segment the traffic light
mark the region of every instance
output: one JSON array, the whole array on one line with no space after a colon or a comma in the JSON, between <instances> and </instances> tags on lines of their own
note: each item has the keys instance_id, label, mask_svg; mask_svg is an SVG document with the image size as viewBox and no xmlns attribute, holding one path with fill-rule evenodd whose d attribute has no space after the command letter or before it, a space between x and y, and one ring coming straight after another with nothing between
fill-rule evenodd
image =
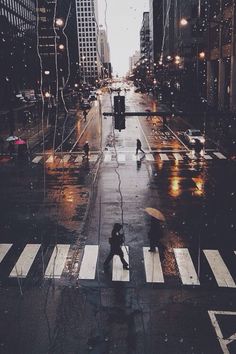
<instances>
[{"instance_id":1,"label":"traffic light","mask_svg":"<svg viewBox=\"0 0 236 354\"><path fill-rule=\"evenodd\" d=\"M123 96L117 95L119 96L114 96L114 109L115 125L115 129L117 129L120 131L123 129L125 129L125 96Z\"/></svg>"}]
</instances>

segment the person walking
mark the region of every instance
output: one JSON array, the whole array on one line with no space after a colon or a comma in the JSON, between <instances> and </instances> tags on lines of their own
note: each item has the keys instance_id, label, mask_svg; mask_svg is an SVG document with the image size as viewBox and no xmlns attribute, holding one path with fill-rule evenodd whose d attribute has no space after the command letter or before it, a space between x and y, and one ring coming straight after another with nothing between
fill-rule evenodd
<instances>
[{"instance_id":1,"label":"person walking","mask_svg":"<svg viewBox=\"0 0 236 354\"><path fill-rule=\"evenodd\" d=\"M90 149L88 141L87 140L83 147L84 154L83 159L85 158L89 159L89 151Z\"/></svg>"},{"instance_id":2,"label":"person walking","mask_svg":"<svg viewBox=\"0 0 236 354\"><path fill-rule=\"evenodd\" d=\"M104 267L106 268L108 267L110 262L113 258L114 255L118 255L123 265L123 269L129 270L129 266L128 264L125 260L124 258L124 254L121 248L121 247L124 242L124 237L122 233L123 231L122 225L118 223L115 223L112 230L111 236L109 239L110 247L110 252L106 259L104 263Z\"/></svg>"},{"instance_id":3,"label":"person walking","mask_svg":"<svg viewBox=\"0 0 236 354\"><path fill-rule=\"evenodd\" d=\"M149 230L148 236L150 244L150 247L149 252L155 252L157 245L158 247L158 242L161 237L162 233L161 224L160 226L160 221L154 218L152 218L151 223L150 232Z\"/></svg>"},{"instance_id":4,"label":"person walking","mask_svg":"<svg viewBox=\"0 0 236 354\"><path fill-rule=\"evenodd\" d=\"M142 149L142 145L140 139L137 139L136 151L136 155L138 155L138 151L141 151L144 155L145 153Z\"/></svg>"},{"instance_id":5,"label":"person walking","mask_svg":"<svg viewBox=\"0 0 236 354\"><path fill-rule=\"evenodd\" d=\"M87 114L88 114L86 110L83 111L84 122L86 122Z\"/></svg>"},{"instance_id":6,"label":"person walking","mask_svg":"<svg viewBox=\"0 0 236 354\"><path fill-rule=\"evenodd\" d=\"M194 150L196 155L199 156L201 155L201 152L203 148L203 144L201 143L199 139L195 139L195 141Z\"/></svg>"}]
</instances>

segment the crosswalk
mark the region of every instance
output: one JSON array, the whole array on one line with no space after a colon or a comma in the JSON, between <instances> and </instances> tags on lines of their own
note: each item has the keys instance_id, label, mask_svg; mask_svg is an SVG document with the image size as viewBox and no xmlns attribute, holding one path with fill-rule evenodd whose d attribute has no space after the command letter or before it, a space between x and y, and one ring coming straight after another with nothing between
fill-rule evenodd
<instances>
[{"instance_id":1,"label":"crosswalk","mask_svg":"<svg viewBox=\"0 0 236 354\"><path fill-rule=\"evenodd\" d=\"M201 275L194 262L188 248L173 248L173 257L176 267L176 272L179 283L185 286L198 286L203 285L206 274L201 270ZM213 249L203 249L201 255L202 261L206 262L208 268L207 272L212 272L214 279L214 284L220 288L236 288L235 280L231 273L235 269L229 269L219 250ZM157 247L155 252L149 252L149 247L143 247L141 259L139 258L140 265L143 270L143 281L148 284L153 283L168 285L168 274L165 274L164 262ZM73 273L78 281L89 280L95 280L99 277L98 273L102 272L104 274L103 268L98 265L105 261L98 258L101 251L101 246L97 245L86 245L80 254L80 264L76 266L76 270ZM43 268L45 272L40 276L45 279L59 279L68 273L68 264L71 260L70 248L70 244L58 244L52 248L46 263ZM30 278L30 273L36 262L42 262L42 244L27 244L21 252L14 264L11 264L10 272L6 274L6 278ZM130 270L123 269L122 263L117 255L113 257L110 277L113 282L128 282L132 281L132 261L129 247L123 246L124 257L130 265ZM0 244L0 274L2 274L4 265L8 261L11 263L12 256L11 251L14 247L13 244ZM232 257L236 259L236 251L232 251ZM9 255L10 260L6 260ZM135 262L137 268L137 258Z\"/></svg>"},{"instance_id":2,"label":"crosswalk","mask_svg":"<svg viewBox=\"0 0 236 354\"><path fill-rule=\"evenodd\" d=\"M167 152L158 152L146 153L145 155L139 154L137 155L131 152L106 152L102 155L98 154L91 154L89 158L89 162L96 162L103 155L103 163L108 164L114 162L119 162L120 164L124 164L128 162L135 162L140 161L144 159L149 162L160 161L160 162L177 161L182 161L186 160L190 161L199 160L193 152L173 152L169 151ZM44 159L44 155L38 155L33 158L32 163L36 164L45 163L48 167L51 164L61 164L61 165L70 163L75 164L83 162L83 158L82 154L74 154L67 153L63 156L57 155L47 155ZM210 151L201 156L201 159L207 161L214 160L227 160L226 156L220 152L216 151Z\"/></svg>"}]
</instances>

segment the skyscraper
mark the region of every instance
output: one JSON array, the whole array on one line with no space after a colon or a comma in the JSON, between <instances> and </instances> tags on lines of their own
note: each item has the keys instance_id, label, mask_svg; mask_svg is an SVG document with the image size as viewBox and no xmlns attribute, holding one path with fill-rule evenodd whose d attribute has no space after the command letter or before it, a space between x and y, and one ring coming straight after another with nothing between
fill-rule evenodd
<instances>
[{"instance_id":1,"label":"skyscraper","mask_svg":"<svg viewBox=\"0 0 236 354\"><path fill-rule=\"evenodd\" d=\"M78 42L79 56L80 74L80 78L83 83L95 84L99 77L100 77L101 69L100 59L98 51L98 38L99 32L98 23L98 19L97 0L77 0L76 3L77 25L78 27Z\"/></svg>"},{"instance_id":2,"label":"skyscraper","mask_svg":"<svg viewBox=\"0 0 236 354\"><path fill-rule=\"evenodd\" d=\"M99 58L101 61L102 66L101 71L101 75L103 79L112 77L111 76L111 72L110 53L110 49L109 45L106 30L101 27L99 30L99 54L100 52Z\"/></svg>"},{"instance_id":3,"label":"skyscraper","mask_svg":"<svg viewBox=\"0 0 236 354\"><path fill-rule=\"evenodd\" d=\"M36 85L36 68L37 64L36 47L36 31L35 0L25 0L20 2L15 0L6 0L1 2L0 11L0 79L1 83L0 88L0 105L9 106L13 106L10 102L21 89L32 88Z\"/></svg>"}]
</instances>

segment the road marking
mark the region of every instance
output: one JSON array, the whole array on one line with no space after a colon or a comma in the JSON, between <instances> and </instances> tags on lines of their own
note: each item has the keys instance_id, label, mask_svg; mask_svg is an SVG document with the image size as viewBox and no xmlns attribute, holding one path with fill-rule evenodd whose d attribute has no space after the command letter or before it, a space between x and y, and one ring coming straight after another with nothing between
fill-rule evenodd
<instances>
[{"instance_id":1,"label":"road marking","mask_svg":"<svg viewBox=\"0 0 236 354\"><path fill-rule=\"evenodd\" d=\"M152 154L150 153L149 153L145 155L147 161L154 161L154 158Z\"/></svg>"},{"instance_id":2,"label":"road marking","mask_svg":"<svg viewBox=\"0 0 236 354\"><path fill-rule=\"evenodd\" d=\"M46 163L53 163L54 161L54 157L52 154L46 161Z\"/></svg>"},{"instance_id":3,"label":"road marking","mask_svg":"<svg viewBox=\"0 0 236 354\"><path fill-rule=\"evenodd\" d=\"M25 278L27 275L32 265L41 245L39 244L27 244L24 249L19 258L17 262L13 268L9 276L10 277L16 277Z\"/></svg>"},{"instance_id":4,"label":"road marking","mask_svg":"<svg viewBox=\"0 0 236 354\"><path fill-rule=\"evenodd\" d=\"M218 339L222 350L224 354L230 354L230 351L229 351L227 346L231 343L236 340L236 333L233 333L230 337L226 338L225 337L222 332L218 321L217 320L216 315L225 316L236 316L236 312L226 311L208 311L209 316L216 333Z\"/></svg>"},{"instance_id":5,"label":"road marking","mask_svg":"<svg viewBox=\"0 0 236 354\"><path fill-rule=\"evenodd\" d=\"M112 281L124 281L126 282L130 280L130 275L129 270L124 270L119 256L115 255L113 258L112 275ZM126 246L122 246L122 249L124 253L124 259L125 259L128 264L129 262L129 255L128 257L129 248Z\"/></svg>"},{"instance_id":6,"label":"road marking","mask_svg":"<svg viewBox=\"0 0 236 354\"><path fill-rule=\"evenodd\" d=\"M57 244L59 245L55 246L49 262L47 268L45 272L45 278L60 278L64 268L67 256L70 246L71 245L67 245Z\"/></svg>"},{"instance_id":7,"label":"road marking","mask_svg":"<svg viewBox=\"0 0 236 354\"><path fill-rule=\"evenodd\" d=\"M210 155L205 154L204 153L203 158L207 160L212 160L213 159Z\"/></svg>"},{"instance_id":8,"label":"road marking","mask_svg":"<svg viewBox=\"0 0 236 354\"><path fill-rule=\"evenodd\" d=\"M226 156L225 157L222 153L218 152L213 152L214 155L220 159L227 159Z\"/></svg>"},{"instance_id":9,"label":"road marking","mask_svg":"<svg viewBox=\"0 0 236 354\"><path fill-rule=\"evenodd\" d=\"M215 277L217 283L219 287L226 287L235 288L236 286L236 285L221 256L218 250L203 250L204 253L210 266Z\"/></svg>"},{"instance_id":10,"label":"road marking","mask_svg":"<svg viewBox=\"0 0 236 354\"><path fill-rule=\"evenodd\" d=\"M111 154L109 153L105 153L104 156L104 162L110 162L111 160Z\"/></svg>"},{"instance_id":11,"label":"road marking","mask_svg":"<svg viewBox=\"0 0 236 354\"><path fill-rule=\"evenodd\" d=\"M13 244L0 244L0 264L8 252L12 245Z\"/></svg>"},{"instance_id":12,"label":"road marking","mask_svg":"<svg viewBox=\"0 0 236 354\"><path fill-rule=\"evenodd\" d=\"M185 154L191 159L195 160L196 158L196 154L195 156L194 152L190 152L190 153Z\"/></svg>"},{"instance_id":13,"label":"road marking","mask_svg":"<svg viewBox=\"0 0 236 354\"><path fill-rule=\"evenodd\" d=\"M143 247L144 262L146 278L147 283L164 283L163 271L162 270L159 253L158 249L156 249L156 252L149 252L149 247Z\"/></svg>"},{"instance_id":14,"label":"road marking","mask_svg":"<svg viewBox=\"0 0 236 354\"><path fill-rule=\"evenodd\" d=\"M135 161L140 161L140 160L141 156L140 158L139 153L138 155L134 154L132 156L132 160Z\"/></svg>"},{"instance_id":15,"label":"road marking","mask_svg":"<svg viewBox=\"0 0 236 354\"><path fill-rule=\"evenodd\" d=\"M124 154L120 154L120 152L117 156L117 159L119 163L124 163L126 160L126 155Z\"/></svg>"},{"instance_id":16,"label":"road marking","mask_svg":"<svg viewBox=\"0 0 236 354\"><path fill-rule=\"evenodd\" d=\"M187 248L174 248L174 252L177 264L182 282L185 285L200 285L200 283L193 264L191 257Z\"/></svg>"},{"instance_id":17,"label":"road marking","mask_svg":"<svg viewBox=\"0 0 236 354\"><path fill-rule=\"evenodd\" d=\"M168 154L160 153L159 155L161 160L164 161L169 161L169 159L167 155Z\"/></svg>"},{"instance_id":18,"label":"road marking","mask_svg":"<svg viewBox=\"0 0 236 354\"><path fill-rule=\"evenodd\" d=\"M31 161L36 164L40 162L43 157L44 156L37 156Z\"/></svg>"},{"instance_id":19,"label":"road marking","mask_svg":"<svg viewBox=\"0 0 236 354\"><path fill-rule=\"evenodd\" d=\"M83 158L82 155L78 155L74 162L77 163L78 163L82 162Z\"/></svg>"},{"instance_id":20,"label":"road marking","mask_svg":"<svg viewBox=\"0 0 236 354\"><path fill-rule=\"evenodd\" d=\"M86 245L84 249L84 252L82 261L79 273L79 275L78 279L95 279L96 266L97 262L98 254L98 245Z\"/></svg>"},{"instance_id":21,"label":"road marking","mask_svg":"<svg viewBox=\"0 0 236 354\"><path fill-rule=\"evenodd\" d=\"M71 155L64 155L62 159L61 158L60 163L68 163L71 157Z\"/></svg>"},{"instance_id":22,"label":"road marking","mask_svg":"<svg viewBox=\"0 0 236 354\"><path fill-rule=\"evenodd\" d=\"M173 157L174 155L175 160L180 161L184 160L183 159L183 157L178 153L173 153Z\"/></svg>"}]
</instances>

